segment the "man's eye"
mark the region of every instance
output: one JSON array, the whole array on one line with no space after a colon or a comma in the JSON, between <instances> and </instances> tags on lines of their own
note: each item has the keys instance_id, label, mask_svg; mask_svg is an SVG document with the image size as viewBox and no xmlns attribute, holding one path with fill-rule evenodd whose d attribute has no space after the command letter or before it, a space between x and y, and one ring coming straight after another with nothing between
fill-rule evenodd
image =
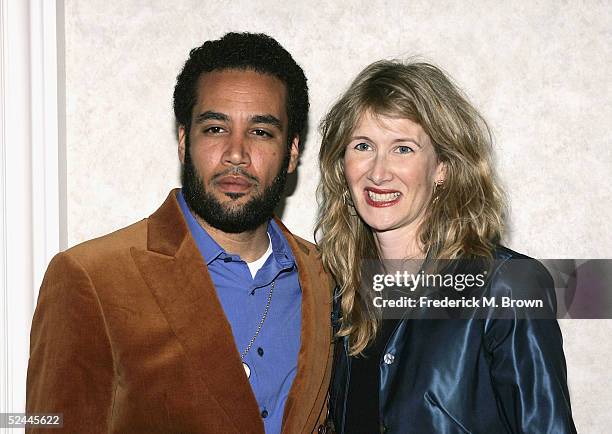
<instances>
[{"instance_id":1,"label":"man's eye","mask_svg":"<svg viewBox=\"0 0 612 434\"><path fill-rule=\"evenodd\" d=\"M219 134L225 131L224 130L222 127L216 126L212 126L204 129L204 133L211 134Z\"/></svg>"},{"instance_id":2,"label":"man's eye","mask_svg":"<svg viewBox=\"0 0 612 434\"><path fill-rule=\"evenodd\" d=\"M263 137L272 137L272 133L271 135L268 131L260 129L255 129L254 131L253 129L253 134Z\"/></svg>"},{"instance_id":3,"label":"man's eye","mask_svg":"<svg viewBox=\"0 0 612 434\"><path fill-rule=\"evenodd\" d=\"M401 154L407 154L413 152L413 150L411 147L407 146L398 146L395 151Z\"/></svg>"},{"instance_id":4,"label":"man's eye","mask_svg":"<svg viewBox=\"0 0 612 434\"><path fill-rule=\"evenodd\" d=\"M366 151L370 149L371 149L370 145L362 142L363 143L359 143L353 147L355 148L353 149L360 151Z\"/></svg>"}]
</instances>

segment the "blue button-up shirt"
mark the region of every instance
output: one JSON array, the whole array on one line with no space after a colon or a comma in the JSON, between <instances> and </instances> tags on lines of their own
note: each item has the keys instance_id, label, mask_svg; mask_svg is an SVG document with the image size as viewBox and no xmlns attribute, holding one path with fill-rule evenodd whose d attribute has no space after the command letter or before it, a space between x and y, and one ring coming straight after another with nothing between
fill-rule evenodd
<instances>
[{"instance_id":1,"label":"blue button-up shirt","mask_svg":"<svg viewBox=\"0 0 612 434\"><path fill-rule=\"evenodd\" d=\"M190 211L180 191L177 198L186 221L210 274L220 301L231 327L238 352L242 354L253 337L264 313L271 284L276 281L267 317L259 334L244 359L251 369L250 383L259 406L266 433L280 433L286 400L296 374L300 341L301 319L301 292L295 259L288 243L278 225L271 219L267 230L272 246L272 253L253 279L246 262L238 256L225 252L199 224Z\"/></svg>"}]
</instances>

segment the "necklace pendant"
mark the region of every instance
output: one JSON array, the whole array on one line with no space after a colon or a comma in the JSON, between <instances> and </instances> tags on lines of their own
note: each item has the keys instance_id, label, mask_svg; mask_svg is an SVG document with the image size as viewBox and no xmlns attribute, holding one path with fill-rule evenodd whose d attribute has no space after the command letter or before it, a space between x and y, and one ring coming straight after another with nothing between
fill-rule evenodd
<instances>
[{"instance_id":1,"label":"necklace pendant","mask_svg":"<svg viewBox=\"0 0 612 434\"><path fill-rule=\"evenodd\" d=\"M245 371L247 379L249 379L251 374L251 370L247 363L243 362L242 363L243 367Z\"/></svg>"}]
</instances>

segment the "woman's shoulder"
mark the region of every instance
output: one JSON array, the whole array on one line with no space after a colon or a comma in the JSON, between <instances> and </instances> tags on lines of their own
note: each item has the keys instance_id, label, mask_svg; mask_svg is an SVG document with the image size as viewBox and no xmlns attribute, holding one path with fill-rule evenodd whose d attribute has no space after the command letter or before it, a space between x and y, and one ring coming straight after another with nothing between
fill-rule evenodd
<instances>
[{"instance_id":1,"label":"woman's shoulder","mask_svg":"<svg viewBox=\"0 0 612 434\"><path fill-rule=\"evenodd\" d=\"M544 265L538 260L500 245L495 248L493 255L493 264L490 271L490 283L489 290L491 295L502 296L508 296L520 299L528 299L535 298L542 299L551 309L555 309L556 305L553 279Z\"/></svg>"},{"instance_id":2,"label":"woman's shoulder","mask_svg":"<svg viewBox=\"0 0 612 434\"><path fill-rule=\"evenodd\" d=\"M527 260L531 260L535 261L536 260L526 255L519 252L513 250L505 246L501 245L496 245L493 251L493 258L496 260L516 259Z\"/></svg>"},{"instance_id":3,"label":"woman's shoulder","mask_svg":"<svg viewBox=\"0 0 612 434\"><path fill-rule=\"evenodd\" d=\"M492 252L492 257L494 262L493 271L503 271L509 269L513 271L521 271L519 275L532 274L544 274L550 276L547 270L541 262L536 259L502 245L497 245Z\"/></svg>"}]
</instances>

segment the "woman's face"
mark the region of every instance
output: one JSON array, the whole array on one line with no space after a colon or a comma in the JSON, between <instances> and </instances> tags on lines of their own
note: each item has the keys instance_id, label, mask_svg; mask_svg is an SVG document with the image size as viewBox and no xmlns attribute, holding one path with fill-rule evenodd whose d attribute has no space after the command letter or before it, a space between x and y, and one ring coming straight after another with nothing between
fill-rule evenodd
<instances>
[{"instance_id":1,"label":"woman's face","mask_svg":"<svg viewBox=\"0 0 612 434\"><path fill-rule=\"evenodd\" d=\"M367 110L359 121L346 148L344 159L345 176L357 213L375 232L383 232L399 230L408 230L416 234L432 195L434 183L444 179L444 166L438 160L430 139L420 125L408 119L392 118L376 115Z\"/></svg>"}]
</instances>

